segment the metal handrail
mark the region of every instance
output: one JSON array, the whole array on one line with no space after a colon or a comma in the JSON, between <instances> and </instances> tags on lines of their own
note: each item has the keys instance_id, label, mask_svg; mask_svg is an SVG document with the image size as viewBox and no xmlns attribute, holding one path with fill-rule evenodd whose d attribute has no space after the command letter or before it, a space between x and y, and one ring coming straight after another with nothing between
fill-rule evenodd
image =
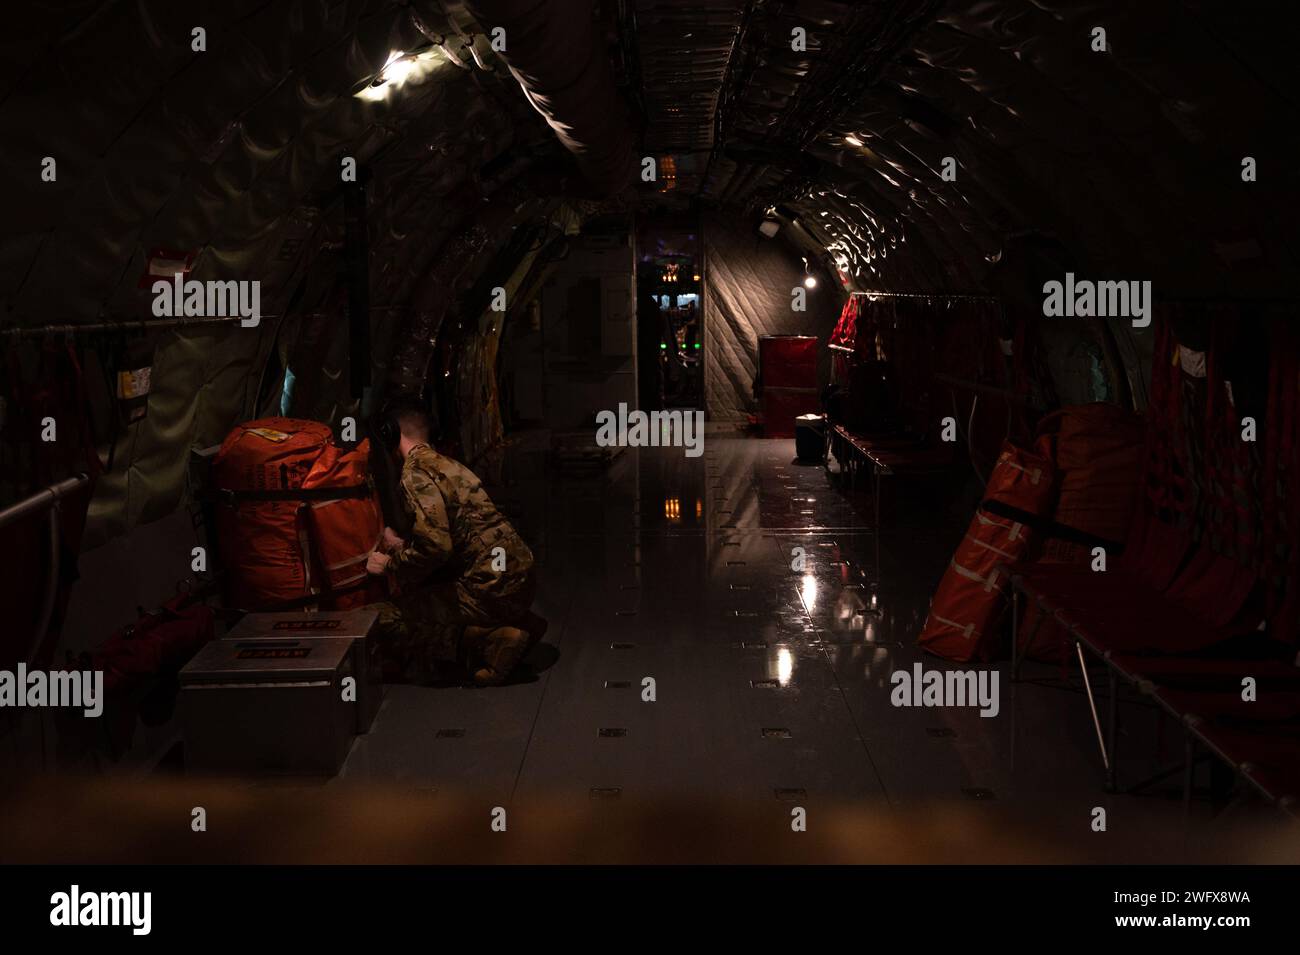
<instances>
[{"instance_id":1,"label":"metal handrail","mask_svg":"<svg viewBox=\"0 0 1300 955\"><path fill-rule=\"evenodd\" d=\"M243 316L214 316L204 317L141 319L71 324L52 324L36 326L23 326L0 329L0 336L17 338L82 334L139 332L173 328L208 327L231 324L245 320ZM258 319L273 319L280 316L269 314L261 314Z\"/></svg>"},{"instance_id":2,"label":"metal handrail","mask_svg":"<svg viewBox=\"0 0 1300 955\"><path fill-rule=\"evenodd\" d=\"M0 529L31 514L39 513L50 508L89 481L89 476L83 472L51 485L32 495L0 510Z\"/></svg>"},{"instance_id":3,"label":"metal handrail","mask_svg":"<svg viewBox=\"0 0 1300 955\"><path fill-rule=\"evenodd\" d=\"M989 302L998 302L1002 300L997 296L967 293L952 293L930 292L917 293L873 291L854 291L849 295L876 298L925 298L949 300L969 300Z\"/></svg>"},{"instance_id":4,"label":"metal handrail","mask_svg":"<svg viewBox=\"0 0 1300 955\"><path fill-rule=\"evenodd\" d=\"M58 590L61 528L58 505L67 496L89 482L89 475L82 473L51 485L24 499L0 510L0 529L27 517L48 511L48 540L49 558L47 578L38 621L24 657L28 665L34 662L46 637L53 614Z\"/></svg>"}]
</instances>

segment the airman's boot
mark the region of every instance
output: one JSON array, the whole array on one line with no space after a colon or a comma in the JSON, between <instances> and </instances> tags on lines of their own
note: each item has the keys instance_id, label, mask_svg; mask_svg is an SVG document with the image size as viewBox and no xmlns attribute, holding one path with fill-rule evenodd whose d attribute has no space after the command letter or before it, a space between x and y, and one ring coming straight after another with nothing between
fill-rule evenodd
<instances>
[{"instance_id":1,"label":"airman's boot","mask_svg":"<svg viewBox=\"0 0 1300 955\"><path fill-rule=\"evenodd\" d=\"M473 672L473 681L480 686L493 686L502 684L530 646L528 632L514 627L504 626L482 633L487 628L473 628L467 631L467 636L471 638L479 651L476 655L483 664Z\"/></svg>"},{"instance_id":2,"label":"airman's boot","mask_svg":"<svg viewBox=\"0 0 1300 955\"><path fill-rule=\"evenodd\" d=\"M548 621L544 618L530 610L522 620L517 622L518 626L527 632L527 646L524 656L544 638L548 628Z\"/></svg>"}]
</instances>

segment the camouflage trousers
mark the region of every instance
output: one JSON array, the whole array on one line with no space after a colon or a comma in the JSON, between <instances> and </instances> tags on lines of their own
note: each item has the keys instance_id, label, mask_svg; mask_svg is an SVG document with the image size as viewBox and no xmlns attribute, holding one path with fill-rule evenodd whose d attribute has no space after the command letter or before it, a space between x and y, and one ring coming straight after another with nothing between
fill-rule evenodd
<instances>
[{"instance_id":1,"label":"camouflage trousers","mask_svg":"<svg viewBox=\"0 0 1300 955\"><path fill-rule=\"evenodd\" d=\"M379 614L376 626L381 649L389 667L406 679L418 682L436 678L448 664L470 665L464 635L466 627L499 627L516 623L526 615L532 604L537 589L531 567L527 572L515 575L494 575L490 581L475 580L473 576L452 582L432 584L398 595L391 600L370 605Z\"/></svg>"}]
</instances>

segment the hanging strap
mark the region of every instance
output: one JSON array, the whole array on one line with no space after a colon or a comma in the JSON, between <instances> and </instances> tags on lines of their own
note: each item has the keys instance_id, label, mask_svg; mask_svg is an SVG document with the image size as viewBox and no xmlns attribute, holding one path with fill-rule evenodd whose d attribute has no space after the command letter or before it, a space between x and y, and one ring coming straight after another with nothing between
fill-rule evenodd
<instances>
[{"instance_id":1,"label":"hanging strap","mask_svg":"<svg viewBox=\"0 0 1300 955\"><path fill-rule=\"evenodd\" d=\"M255 612L277 612L298 609L320 603L324 600L333 598L362 589L367 585L367 580L363 577L353 583L321 592L307 594L297 597L260 605Z\"/></svg>"},{"instance_id":2,"label":"hanging strap","mask_svg":"<svg viewBox=\"0 0 1300 955\"><path fill-rule=\"evenodd\" d=\"M368 498L372 492L370 483L333 487L309 488L253 489L239 490L219 488L213 494L218 502L234 506L241 501L260 502L290 501L307 502L331 501L354 498Z\"/></svg>"},{"instance_id":3,"label":"hanging strap","mask_svg":"<svg viewBox=\"0 0 1300 955\"><path fill-rule=\"evenodd\" d=\"M988 513L1012 520L1046 536L1091 547L1102 546L1112 553L1121 553L1124 546L1122 542L1112 541L1068 526L1046 517L1040 516L994 499L987 499L981 503L980 508Z\"/></svg>"}]
</instances>

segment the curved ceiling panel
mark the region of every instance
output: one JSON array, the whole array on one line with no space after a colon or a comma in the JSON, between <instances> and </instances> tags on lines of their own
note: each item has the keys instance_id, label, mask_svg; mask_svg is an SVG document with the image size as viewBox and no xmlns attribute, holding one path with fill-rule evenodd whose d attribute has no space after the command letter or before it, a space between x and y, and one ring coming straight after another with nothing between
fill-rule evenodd
<instances>
[{"instance_id":1,"label":"curved ceiling panel","mask_svg":"<svg viewBox=\"0 0 1300 955\"><path fill-rule=\"evenodd\" d=\"M931 254L937 266L921 288L981 285L1009 237L1032 231L1055 237L1084 268L1151 277L1169 296L1281 296L1291 293L1296 235L1277 210L1296 206L1295 105L1282 76L1287 52L1266 35L1268 18L1248 5L966 2L890 5L818 4L822 26L805 5L775 1L746 6L750 20L737 33L737 69L728 74L719 119L725 161L714 162L704 196L758 213L782 203L820 236L828 219L858 257L874 261L860 233L869 214L889 219ZM900 274L855 267L848 278L856 285L895 282ZM789 51L790 30L802 16L809 34L807 55ZM1241 160L1249 154L1269 173L1254 184L1241 182ZM955 182L939 175L945 156L958 164ZM1105 28L1108 50L1094 51L1092 30ZM765 154L744 155L757 142ZM824 161L809 167L809 153Z\"/></svg>"},{"instance_id":2,"label":"curved ceiling panel","mask_svg":"<svg viewBox=\"0 0 1300 955\"><path fill-rule=\"evenodd\" d=\"M86 321L102 315L139 315L147 301L137 287L150 248L163 247L195 252L195 278L260 278L265 312L282 307L299 253L315 251L300 235L286 248L295 220L313 220L338 199L342 156L374 168L377 261L385 262L414 235L443 228L470 206L458 195L484 164L513 143L535 141L546 131L504 72L461 67L437 50L430 75L373 103L356 98L353 91L379 71L393 52L429 48L430 40L412 23L415 11L426 29L456 36L473 24L459 8L445 16L437 4L299 2L253 6L213 5L205 14L146 8L145 4L107 4L82 31L64 32L56 21L17 22L6 38L5 55L26 66L10 75L0 105L0 125L29 131L21 141L5 143L4 166L14 182L33 183L5 221L0 263L10 322ZM47 155L57 160L57 182L39 183L40 162ZM192 27L206 29L206 51L191 50ZM37 59L20 55L33 46L47 51ZM406 281L376 291L399 293Z\"/></svg>"}]
</instances>

